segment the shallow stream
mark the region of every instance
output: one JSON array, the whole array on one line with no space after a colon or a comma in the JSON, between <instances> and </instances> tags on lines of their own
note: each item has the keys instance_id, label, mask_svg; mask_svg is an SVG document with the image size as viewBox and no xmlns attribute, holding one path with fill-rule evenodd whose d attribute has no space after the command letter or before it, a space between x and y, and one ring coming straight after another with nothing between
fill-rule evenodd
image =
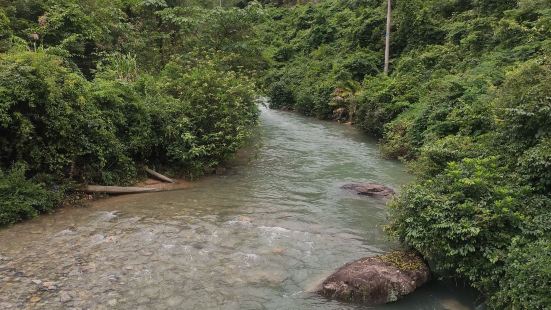
<instances>
[{"instance_id":1,"label":"shallow stream","mask_svg":"<svg viewBox=\"0 0 551 310\"><path fill-rule=\"evenodd\" d=\"M361 257L383 253L397 246L385 237L381 225L385 223L386 209L383 201L356 196L339 188L347 182L373 181L397 188L411 180L400 163L382 159L375 143L350 126L318 121L286 112L263 110L255 141L258 145L234 163L225 175L203 178L187 190L116 197L95 202L87 208L68 208L0 231L0 309L54 309L65 308L98 309L364 309L369 307L330 301L309 292L321 280L341 265ZM433 282L399 302L374 309L473 309L473 299L465 292L439 282Z\"/></svg>"}]
</instances>

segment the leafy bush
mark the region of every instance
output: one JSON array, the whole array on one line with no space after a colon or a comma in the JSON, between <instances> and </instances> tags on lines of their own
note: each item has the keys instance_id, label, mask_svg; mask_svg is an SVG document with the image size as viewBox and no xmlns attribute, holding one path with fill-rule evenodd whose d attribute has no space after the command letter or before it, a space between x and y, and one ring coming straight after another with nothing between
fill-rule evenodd
<instances>
[{"instance_id":1,"label":"leafy bush","mask_svg":"<svg viewBox=\"0 0 551 310\"><path fill-rule=\"evenodd\" d=\"M542 142L531 148L526 151L519 160L519 169L524 177L537 189L543 193L547 193L551 192L551 138L545 138Z\"/></svg>"},{"instance_id":2,"label":"leafy bush","mask_svg":"<svg viewBox=\"0 0 551 310\"><path fill-rule=\"evenodd\" d=\"M359 99L359 103L360 107L358 112L357 125L368 133L377 137L382 137L384 126L403 112L410 106L409 98L405 97L399 95L403 89L408 86L405 80L389 78L381 78L376 77L365 80L364 84L364 91Z\"/></svg>"},{"instance_id":3,"label":"leafy bush","mask_svg":"<svg viewBox=\"0 0 551 310\"><path fill-rule=\"evenodd\" d=\"M450 162L458 162L465 158L474 158L478 157L480 151L476 149L476 144L470 136L450 135L428 144L424 145L419 151L419 156L416 161L412 163L417 174L421 176L431 176L436 175L445 170Z\"/></svg>"},{"instance_id":4,"label":"leafy bush","mask_svg":"<svg viewBox=\"0 0 551 310\"><path fill-rule=\"evenodd\" d=\"M497 294L491 298L497 309L546 309L551 303L551 297L549 294L549 288L551 284L551 239L546 238L531 242L515 240L507 257L503 276L499 283L500 288Z\"/></svg>"},{"instance_id":5,"label":"leafy bush","mask_svg":"<svg viewBox=\"0 0 551 310\"><path fill-rule=\"evenodd\" d=\"M450 162L445 170L433 179L425 180L409 187L395 200L391 203L391 219L390 230L402 241L412 246L433 262L437 272L466 279L484 292L491 293L502 275L511 240L522 232L523 224L523 212L527 208L526 199L531 194L529 188L515 185L510 179L504 177L505 169L499 165L496 157L481 159L464 159L459 162Z\"/></svg>"},{"instance_id":6,"label":"leafy bush","mask_svg":"<svg viewBox=\"0 0 551 310\"><path fill-rule=\"evenodd\" d=\"M542 138L551 136L551 66L548 59L541 60L538 59L524 63L510 72L509 72L503 86L500 89L496 104L500 128L504 135L503 140L508 141L508 145L520 149L532 146Z\"/></svg>"},{"instance_id":7,"label":"leafy bush","mask_svg":"<svg viewBox=\"0 0 551 310\"><path fill-rule=\"evenodd\" d=\"M123 143L125 147L125 153L136 161L140 162L144 162L151 156L154 143L155 133L152 127L152 117L155 113L146 103L144 99L139 92L137 84L141 82L142 77L136 78L136 83L128 82L125 77L124 79L110 77L108 72L103 72L97 75L96 79L89 85L90 101L100 109L102 119L108 120L117 139ZM116 72L115 75L120 76Z\"/></svg>"},{"instance_id":8,"label":"leafy bush","mask_svg":"<svg viewBox=\"0 0 551 310\"><path fill-rule=\"evenodd\" d=\"M416 147L413 143L411 136L411 128L415 120L417 111L414 109L402 114L393 121L385 125L383 140L382 138L380 148L383 155L389 158L397 158L406 161L411 160L417 156L416 151Z\"/></svg>"},{"instance_id":9,"label":"leafy bush","mask_svg":"<svg viewBox=\"0 0 551 310\"><path fill-rule=\"evenodd\" d=\"M25 174L25 167L22 165L17 165L7 172L0 171L0 226L12 224L22 220L31 218L39 214L53 210L60 202L62 193L53 191L46 189L45 185L26 179Z\"/></svg>"},{"instance_id":10,"label":"leafy bush","mask_svg":"<svg viewBox=\"0 0 551 310\"><path fill-rule=\"evenodd\" d=\"M362 82L366 76L370 76L377 75L380 71L380 57L374 52L368 52L360 51L350 55L342 61L339 69L337 69L336 79L341 81L352 80Z\"/></svg>"},{"instance_id":11,"label":"leafy bush","mask_svg":"<svg viewBox=\"0 0 551 310\"><path fill-rule=\"evenodd\" d=\"M169 162L187 169L194 173L200 173L203 168L215 166L226 160L241 147L249 136L251 127L255 125L259 111L255 100L254 83L238 73L217 71L212 62L206 61L191 68L177 62L171 63L161 72L160 82L161 90L171 96L170 100L163 101L156 109L154 122L162 127L157 129L161 134L161 139L157 145L163 149Z\"/></svg>"},{"instance_id":12,"label":"leafy bush","mask_svg":"<svg viewBox=\"0 0 551 310\"><path fill-rule=\"evenodd\" d=\"M61 58L41 52L34 52L0 55L0 130L2 134L0 139L1 161L4 165L17 161L26 162L31 173L46 172L60 177L77 177L84 181L101 182L106 184L125 183L136 175L130 158L125 153L125 146L117 138L111 123L104 118L100 109L90 101L88 88L89 84L81 75L72 71Z\"/></svg>"},{"instance_id":13,"label":"leafy bush","mask_svg":"<svg viewBox=\"0 0 551 310\"><path fill-rule=\"evenodd\" d=\"M1 7L0 10L0 53L3 52L7 51L11 46L11 42L12 30L10 26L10 21L9 19L4 12L4 11Z\"/></svg>"},{"instance_id":14,"label":"leafy bush","mask_svg":"<svg viewBox=\"0 0 551 310\"><path fill-rule=\"evenodd\" d=\"M292 90L290 85L286 81L282 79L269 83L268 88L266 91L267 94L270 99L270 108L279 109L286 108L288 109L295 106L295 95Z\"/></svg>"},{"instance_id":15,"label":"leafy bush","mask_svg":"<svg viewBox=\"0 0 551 310\"><path fill-rule=\"evenodd\" d=\"M87 118L85 114L91 114L91 107L86 104L86 80L80 75L72 72L64 64L62 59L42 53L29 53L0 55L0 119L1 129L0 147L2 151L2 163L9 163L20 160L26 161L32 171L45 171L61 174L83 150L79 147L78 130L84 125L95 120Z\"/></svg>"}]
</instances>

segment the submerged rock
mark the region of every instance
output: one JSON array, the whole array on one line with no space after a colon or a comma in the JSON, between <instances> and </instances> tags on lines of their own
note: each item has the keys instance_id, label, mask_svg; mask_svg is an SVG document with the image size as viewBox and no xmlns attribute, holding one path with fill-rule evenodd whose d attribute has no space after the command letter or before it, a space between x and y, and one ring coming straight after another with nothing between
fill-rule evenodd
<instances>
[{"instance_id":1,"label":"submerged rock","mask_svg":"<svg viewBox=\"0 0 551 310\"><path fill-rule=\"evenodd\" d=\"M339 269L325 280L320 286L317 291L321 295L338 300L360 302L372 305L387 303L396 301L406 295L411 293L430 279L430 271L427 265L419 255L411 252L403 252L397 251L386 255L363 258L345 265Z\"/></svg>"},{"instance_id":2,"label":"submerged rock","mask_svg":"<svg viewBox=\"0 0 551 310\"><path fill-rule=\"evenodd\" d=\"M61 291L59 295L60 301L60 302L65 303L66 303L72 300L72 296L66 291Z\"/></svg>"},{"instance_id":3,"label":"submerged rock","mask_svg":"<svg viewBox=\"0 0 551 310\"><path fill-rule=\"evenodd\" d=\"M43 290L52 291L56 290L58 287L57 283L56 282L48 281L47 282L43 282L41 285L41 289Z\"/></svg>"},{"instance_id":4,"label":"submerged rock","mask_svg":"<svg viewBox=\"0 0 551 310\"><path fill-rule=\"evenodd\" d=\"M281 255L283 255L286 251L286 249L285 248L277 247L273 249L272 250L272 254Z\"/></svg>"},{"instance_id":5,"label":"submerged rock","mask_svg":"<svg viewBox=\"0 0 551 310\"><path fill-rule=\"evenodd\" d=\"M396 193L393 189L383 185L375 183L352 183L346 184L340 188L354 192L359 195L362 195L374 197L388 198L394 195Z\"/></svg>"},{"instance_id":6,"label":"submerged rock","mask_svg":"<svg viewBox=\"0 0 551 310\"><path fill-rule=\"evenodd\" d=\"M31 282L37 285L41 285L42 283L42 281L37 279L33 279L32 281L31 279Z\"/></svg>"}]
</instances>

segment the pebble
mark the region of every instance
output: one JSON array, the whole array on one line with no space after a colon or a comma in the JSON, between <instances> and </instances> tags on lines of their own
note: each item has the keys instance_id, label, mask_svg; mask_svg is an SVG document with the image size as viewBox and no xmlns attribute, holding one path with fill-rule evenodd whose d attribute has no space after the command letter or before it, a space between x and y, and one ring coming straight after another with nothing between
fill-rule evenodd
<instances>
[{"instance_id":1,"label":"pebble","mask_svg":"<svg viewBox=\"0 0 551 310\"><path fill-rule=\"evenodd\" d=\"M108 306L112 307L116 306L117 302L117 300L116 299L112 299L108 301L107 304Z\"/></svg>"},{"instance_id":2,"label":"pebble","mask_svg":"<svg viewBox=\"0 0 551 310\"><path fill-rule=\"evenodd\" d=\"M96 268L97 270L95 263L88 263L90 264L81 267L82 272L89 273L91 273L96 272Z\"/></svg>"},{"instance_id":3,"label":"pebble","mask_svg":"<svg viewBox=\"0 0 551 310\"><path fill-rule=\"evenodd\" d=\"M119 280L119 276L118 276L114 274L110 274L108 277L108 281L109 280L113 282L115 282Z\"/></svg>"},{"instance_id":4,"label":"pebble","mask_svg":"<svg viewBox=\"0 0 551 310\"><path fill-rule=\"evenodd\" d=\"M37 279L32 279L34 280L31 280L34 284L39 285L43 284L42 283L42 281Z\"/></svg>"},{"instance_id":5,"label":"pebble","mask_svg":"<svg viewBox=\"0 0 551 310\"><path fill-rule=\"evenodd\" d=\"M167 299L166 302L167 305L172 308L176 308L181 307L184 302L184 298L180 296L172 296Z\"/></svg>"},{"instance_id":6,"label":"pebble","mask_svg":"<svg viewBox=\"0 0 551 310\"><path fill-rule=\"evenodd\" d=\"M251 218L247 216L239 216L239 221L242 222L250 222L248 223L252 222L252 218Z\"/></svg>"},{"instance_id":7,"label":"pebble","mask_svg":"<svg viewBox=\"0 0 551 310\"><path fill-rule=\"evenodd\" d=\"M274 248L273 250L272 248L272 253L277 255L281 255L285 253L286 251L286 249L284 248Z\"/></svg>"},{"instance_id":8,"label":"pebble","mask_svg":"<svg viewBox=\"0 0 551 310\"><path fill-rule=\"evenodd\" d=\"M72 300L72 296L66 291L61 291L60 294L60 300L63 304L64 303L68 302Z\"/></svg>"},{"instance_id":9,"label":"pebble","mask_svg":"<svg viewBox=\"0 0 551 310\"><path fill-rule=\"evenodd\" d=\"M49 282L43 282L42 284L42 288L47 290L52 291L57 289L57 286L55 282L47 281Z\"/></svg>"},{"instance_id":10,"label":"pebble","mask_svg":"<svg viewBox=\"0 0 551 310\"><path fill-rule=\"evenodd\" d=\"M73 277L80 275L82 273L78 270L75 269L71 270L68 274L68 276Z\"/></svg>"}]
</instances>

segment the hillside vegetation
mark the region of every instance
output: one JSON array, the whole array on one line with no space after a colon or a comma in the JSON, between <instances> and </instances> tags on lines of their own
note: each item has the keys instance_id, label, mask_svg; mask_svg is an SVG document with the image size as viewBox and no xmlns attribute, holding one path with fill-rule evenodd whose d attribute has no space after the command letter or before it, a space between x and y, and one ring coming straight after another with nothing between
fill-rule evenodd
<instances>
[{"instance_id":1,"label":"hillside vegetation","mask_svg":"<svg viewBox=\"0 0 551 310\"><path fill-rule=\"evenodd\" d=\"M382 75L386 9L386 0L328 0L317 3L269 10L270 19L256 28L265 46L264 55L271 65L262 80L273 108L290 109L319 118L349 121L380 140L384 156L405 160L418 178L392 202L388 231L406 245L419 251L432 263L440 276L465 280L487 296L489 307L496 309L545 309L551 307L551 116L551 2L544 0L396 0L393 14L391 75Z\"/></svg>"},{"instance_id":2,"label":"hillside vegetation","mask_svg":"<svg viewBox=\"0 0 551 310\"><path fill-rule=\"evenodd\" d=\"M229 158L242 146L256 122L258 114L254 70L263 63L250 35L252 27L259 18L259 8L239 9L208 8L184 1L21 0L0 2L0 225L13 223L51 209L58 205L72 182L108 185L130 184L140 177L142 165L148 165L171 170L176 174L193 177Z\"/></svg>"}]
</instances>

